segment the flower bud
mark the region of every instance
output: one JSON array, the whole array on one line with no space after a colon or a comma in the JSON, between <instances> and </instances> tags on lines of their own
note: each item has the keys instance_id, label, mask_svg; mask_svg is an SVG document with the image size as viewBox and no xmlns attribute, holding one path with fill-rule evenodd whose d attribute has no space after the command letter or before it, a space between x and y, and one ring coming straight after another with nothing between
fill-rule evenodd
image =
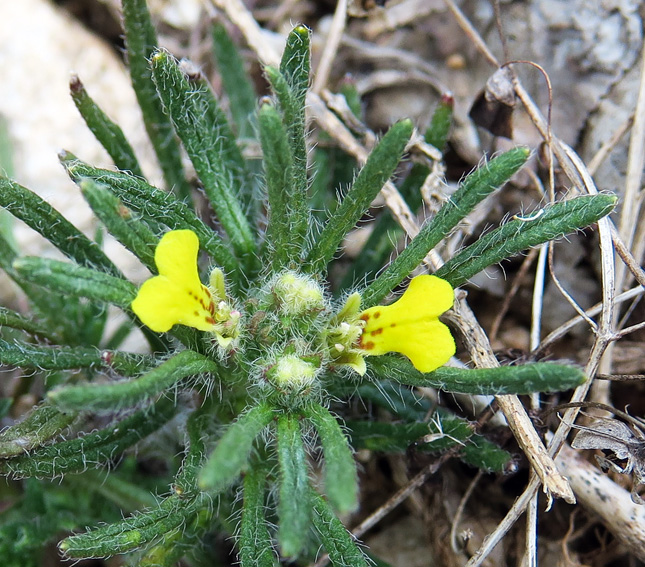
<instances>
[{"instance_id":1,"label":"flower bud","mask_svg":"<svg viewBox=\"0 0 645 567\"><path fill-rule=\"evenodd\" d=\"M294 354L286 354L280 356L272 367L267 371L267 377L277 388L287 391L301 390L310 386L314 383L317 371L317 367L313 364L304 360L300 357Z\"/></svg>"},{"instance_id":2,"label":"flower bud","mask_svg":"<svg viewBox=\"0 0 645 567\"><path fill-rule=\"evenodd\" d=\"M320 285L310 278L292 271L287 271L280 274L277 278L272 288L272 291L278 303L280 311L287 315L300 315L314 311L318 311L324 308L323 290Z\"/></svg>"}]
</instances>

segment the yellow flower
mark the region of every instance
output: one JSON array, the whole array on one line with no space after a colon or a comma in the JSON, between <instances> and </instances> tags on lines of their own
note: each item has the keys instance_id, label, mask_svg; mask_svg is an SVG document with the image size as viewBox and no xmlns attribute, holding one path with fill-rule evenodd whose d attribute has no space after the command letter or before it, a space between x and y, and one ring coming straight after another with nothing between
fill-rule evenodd
<instances>
[{"instance_id":1,"label":"yellow flower","mask_svg":"<svg viewBox=\"0 0 645 567\"><path fill-rule=\"evenodd\" d=\"M416 369L422 372L430 372L445 364L456 351L455 343L448 327L437 318L452 307L454 299L453 288L447 281L432 275L421 275L412 279L407 289L400 299L388 306L375 306L364 311L358 316L365 324L357 345L364 355L380 355L390 352L398 352L408 357Z\"/></svg>"},{"instance_id":2,"label":"yellow flower","mask_svg":"<svg viewBox=\"0 0 645 567\"><path fill-rule=\"evenodd\" d=\"M385 354L391 352L398 352L408 357L416 369L422 372L430 372L446 363L455 352L455 343L448 327L438 320L439 316L452 307L454 299L453 289L447 281L432 275L422 275L413 278L403 296L391 305L373 307L359 313L360 296L357 292L349 296L340 312L332 319L327 337L331 356L336 364L350 367L361 375L366 373L365 356Z\"/></svg>"},{"instance_id":3,"label":"yellow flower","mask_svg":"<svg viewBox=\"0 0 645 567\"><path fill-rule=\"evenodd\" d=\"M212 290L201 283L197 268L197 259L199 248L199 239L192 230L174 230L164 234L155 251L155 263L160 274L145 281L131 305L133 310L143 323L155 332L167 332L177 323L214 333L219 344L224 348L229 347L238 334L239 311L232 309L225 300L224 293L223 274L216 268L210 278L214 285Z\"/></svg>"}]
</instances>

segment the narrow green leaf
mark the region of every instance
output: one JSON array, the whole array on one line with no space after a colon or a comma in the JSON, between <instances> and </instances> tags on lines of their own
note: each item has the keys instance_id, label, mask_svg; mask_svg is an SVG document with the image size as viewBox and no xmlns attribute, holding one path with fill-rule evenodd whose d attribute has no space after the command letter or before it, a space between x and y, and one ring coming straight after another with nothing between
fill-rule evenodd
<instances>
[{"instance_id":1,"label":"narrow green leaf","mask_svg":"<svg viewBox=\"0 0 645 567\"><path fill-rule=\"evenodd\" d=\"M59 434L77 418L77 412L63 412L44 402L35 408L19 423L0 431L0 458L6 458L30 452Z\"/></svg>"},{"instance_id":2,"label":"narrow green leaf","mask_svg":"<svg viewBox=\"0 0 645 567\"><path fill-rule=\"evenodd\" d=\"M179 201L172 195L150 185L143 180L125 173L95 168L79 160L67 151L60 156L63 164L73 181L80 184L88 178L108 187L123 203L127 207L140 214L144 218L166 225L170 230L190 228L198 235L201 245L217 264L228 273L238 275L239 265L228 248L215 232L204 224L186 204Z\"/></svg>"},{"instance_id":3,"label":"narrow green leaf","mask_svg":"<svg viewBox=\"0 0 645 567\"><path fill-rule=\"evenodd\" d=\"M101 361L105 366L110 368L113 372L125 377L129 377L136 376L153 368L160 364L160 359L152 355L124 352L125 351L101 350ZM161 353L161 357L166 356Z\"/></svg>"},{"instance_id":4,"label":"narrow green leaf","mask_svg":"<svg viewBox=\"0 0 645 567\"><path fill-rule=\"evenodd\" d=\"M360 92L358 90L356 81L351 75L346 75L341 81L339 87L339 93L344 96L348 107L355 117L362 121L363 119L363 105Z\"/></svg>"},{"instance_id":5,"label":"narrow green leaf","mask_svg":"<svg viewBox=\"0 0 645 567\"><path fill-rule=\"evenodd\" d=\"M219 367L215 362L193 351L186 350L177 354L156 368L136 379L107 384L92 384L61 387L49 392L47 398L54 405L60 409L65 410L113 411L127 407L131 407L154 396L171 387L181 380L190 376L211 372L216 373Z\"/></svg>"},{"instance_id":6,"label":"narrow green leaf","mask_svg":"<svg viewBox=\"0 0 645 567\"><path fill-rule=\"evenodd\" d=\"M280 67L280 71L286 79L298 103L304 108L307 90L309 85L310 63L310 31L305 25L298 25L292 29L288 36L281 60Z\"/></svg>"},{"instance_id":7,"label":"narrow green leaf","mask_svg":"<svg viewBox=\"0 0 645 567\"><path fill-rule=\"evenodd\" d=\"M0 234L0 268L25 292L38 316L49 323L56 323L48 330L64 337L74 336L77 328L66 318L60 316L65 310L65 298L53 295L39 286L31 284L19 275L13 267L13 262L18 256L9 242Z\"/></svg>"},{"instance_id":8,"label":"narrow green leaf","mask_svg":"<svg viewBox=\"0 0 645 567\"><path fill-rule=\"evenodd\" d=\"M363 294L362 307L367 308L378 304L422 262L425 257L478 203L508 180L525 162L529 155L528 149L521 147L509 151L495 158L469 175L454 194L442 207L435 217L426 223L419 233L406 247L368 287Z\"/></svg>"},{"instance_id":9,"label":"narrow green leaf","mask_svg":"<svg viewBox=\"0 0 645 567\"><path fill-rule=\"evenodd\" d=\"M305 126L305 107L306 95L309 83L310 65L310 32L304 25L298 25L288 35L279 70L267 69L267 76L279 101L284 114L284 123L288 132L294 160L294 175L295 185L298 191L294 196L294 208L303 212L306 205L305 197L307 189L307 156ZM282 78L288 87L285 89Z\"/></svg>"},{"instance_id":10,"label":"narrow green leaf","mask_svg":"<svg viewBox=\"0 0 645 567\"><path fill-rule=\"evenodd\" d=\"M4 419L8 414L13 404L13 399L11 398L7 398L3 397L1 398L0 399L0 419Z\"/></svg>"},{"instance_id":11,"label":"narrow green leaf","mask_svg":"<svg viewBox=\"0 0 645 567\"><path fill-rule=\"evenodd\" d=\"M390 178L399 162L412 133L413 126L410 120L404 120L392 126L371 153L352 186L337 209L313 244L307 255L307 266L310 271L315 273L324 269L335 253L345 235L353 228L382 188L386 181Z\"/></svg>"},{"instance_id":12,"label":"narrow green leaf","mask_svg":"<svg viewBox=\"0 0 645 567\"><path fill-rule=\"evenodd\" d=\"M88 532L66 538L59 545L59 549L67 558L74 559L105 557L132 551L163 540L167 537L173 537L182 531L200 511L208 509L212 504L210 498L201 492L188 498L183 498L176 495L169 496L160 503L158 507L135 514L120 521Z\"/></svg>"},{"instance_id":13,"label":"narrow green leaf","mask_svg":"<svg viewBox=\"0 0 645 567\"><path fill-rule=\"evenodd\" d=\"M377 387L374 383L365 383L359 387L359 393L362 399L367 400L408 421L407 423L397 424L395 433L387 429L391 424L381 424L377 422L361 422L356 428L356 422L348 422L353 444L356 448L366 447L387 452L405 451L411 443L426 435L432 436L427 443L417 445L416 450L423 452L435 452L462 445L458 456L465 463L488 472L505 472L512 461L511 455L481 435L474 433L468 421L441 407L434 408L430 401L412 392L409 388L386 381L380 381ZM426 421L432 413L431 422ZM372 423L377 423L373 428Z\"/></svg>"},{"instance_id":14,"label":"narrow green leaf","mask_svg":"<svg viewBox=\"0 0 645 567\"><path fill-rule=\"evenodd\" d=\"M16 217L23 221L34 230L46 238L64 254L82 266L98 268L115 276L121 275L119 271L103 252L98 245L90 240L49 204L33 192L8 179L0 177L0 206L4 207Z\"/></svg>"},{"instance_id":15,"label":"narrow green leaf","mask_svg":"<svg viewBox=\"0 0 645 567\"><path fill-rule=\"evenodd\" d=\"M450 130L453 121L454 103L454 97L450 94L443 94L433 114L431 122L426 131L424 137L425 141L433 146L443 152L445 148Z\"/></svg>"},{"instance_id":16,"label":"narrow green leaf","mask_svg":"<svg viewBox=\"0 0 645 567\"><path fill-rule=\"evenodd\" d=\"M509 472L509 467L513 467L513 458L510 453L502 449L484 437L479 435L472 435L460 453L460 459L467 464L487 472L491 472L500 473Z\"/></svg>"},{"instance_id":17,"label":"narrow green leaf","mask_svg":"<svg viewBox=\"0 0 645 567\"><path fill-rule=\"evenodd\" d=\"M154 251L159 240L145 223L133 215L132 211L127 208L118 197L111 192L107 187L98 183L91 179L87 179L80 182L80 187L84 197L96 215L103 223L111 234L138 258L151 272L156 274L157 270L154 261Z\"/></svg>"},{"instance_id":18,"label":"narrow green leaf","mask_svg":"<svg viewBox=\"0 0 645 567\"><path fill-rule=\"evenodd\" d=\"M110 303L125 309L129 308L130 304L136 296L136 287L128 281L93 269L66 262L44 258L24 256L15 260L13 264L14 268L25 280L42 286L61 294L85 297L94 300Z\"/></svg>"},{"instance_id":19,"label":"narrow green leaf","mask_svg":"<svg viewBox=\"0 0 645 567\"><path fill-rule=\"evenodd\" d=\"M8 177L14 177L14 142L9 132L7 117L3 116L0 120L0 170ZM4 222L0 222L0 234L8 238L11 234L7 232L8 226Z\"/></svg>"},{"instance_id":20,"label":"narrow green leaf","mask_svg":"<svg viewBox=\"0 0 645 567\"><path fill-rule=\"evenodd\" d=\"M304 119L304 107L293 91L287 79L278 68L267 66L264 69L266 77L271 87L283 116L283 123L289 134L289 141L295 159L303 160L303 156L299 154L303 151L299 148L305 143L304 134L305 126ZM301 161L297 165L300 171L303 166Z\"/></svg>"},{"instance_id":21,"label":"narrow green leaf","mask_svg":"<svg viewBox=\"0 0 645 567\"><path fill-rule=\"evenodd\" d=\"M0 363L17 367L47 370L57 370L77 368L85 368L101 363L100 351L93 348L72 347L64 346L40 346L18 341L8 342L0 338Z\"/></svg>"},{"instance_id":22,"label":"narrow green leaf","mask_svg":"<svg viewBox=\"0 0 645 567\"><path fill-rule=\"evenodd\" d=\"M346 424L351 435L352 444L357 450L366 449L373 451L392 453L401 453L409 449L411 445L430 433L430 428L428 423L420 421L407 423L386 423L374 421L350 421ZM457 438L460 442L467 438L472 431L465 425L466 433L462 439Z\"/></svg>"},{"instance_id":23,"label":"narrow green leaf","mask_svg":"<svg viewBox=\"0 0 645 567\"><path fill-rule=\"evenodd\" d=\"M323 449L325 473L325 491L332 506L341 513L354 511L358 504L358 484L356 468L351 448L347 437L343 432L336 418L325 408L317 404L313 404L305 409L305 416L311 421L319 435Z\"/></svg>"},{"instance_id":24,"label":"narrow green leaf","mask_svg":"<svg viewBox=\"0 0 645 567\"><path fill-rule=\"evenodd\" d=\"M307 155L305 133L305 121L304 106L294 93L287 80L278 69L271 67L265 67L265 73L277 98L282 115L283 126L286 131L289 149L288 158L291 163L291 175L290 188L293 192L289 196L293 219L297 220L295 238L300 241L308 230L307 221L309 210L307 200L308 183L307 168Z\"/></svg>"},{"instance_id":25,"label":"narrow green leaf","mask_svg":"<svg viewBox=\"0 0 645 567\"><path fill-rule=\"evenodd\" d=\"M373 226L369 237L347 271L340 286L341 289L353 288L361 282L373 280L375 276L390 259L398 242L404 237L404 232L389 210L385 209L381 213ZM453 106L454 101L450 95L444 95L434 112L430 124L425 134L425 141L441 150L444 148L452 122ZM423 163L414 163L410 171L399 187L399 192L408 205L412 212L416 212L422 204L421 189L431 169Z\"/></svg>"},{"instance_id":26,"label":"narrow green leaf","mask_svg":"<svg viewBox=\"0 0 645 567\"><path fill-rule=\"evenodd\" d=\"M357 545L355 540L339 520L323 497L311 490L311 497L313 504L313 523L325 549L329 555L332 565L336 567L368 567L368 561Z\"/></svg>"},{"instance_id":27,"label":"narrow green leaf","mask_svg":"<svg viewBox=\"0 0 645 567\"><path fill-rule=\"evenodd\" d=\"M286 267L293 262L297 262L300 257L309 222L307 211L303 217L301 208L293 206L296 193L301 192L305 189L296 187L293 171L293 157L287 134L277 110L271 104L264 104L260 109L258 117L264 160L264 166L268 197L268 222L265 243L268 246L274 272Z\"/></svg>"},{"instance_id":28,"label":"narrow green leaf","mask_svg":"<svg viewBox=\"0 0 645 567\"><path fill-rule=\"evenodd\" d=\"M526 394L537 392L552 392L572 389L583 383L586 378L582 370L577 367L548 362L528 364L519 366L504 366L495 368L469 369L442 367L430 373L421 373L414 368L409 361L393 356L370 357L369 365L372 370L379 375L403 384L414 386L433 387L450 392L485 395Z\"/></svg>"},{"instance_id":29,"label":"narrow green leaf","mask_svg":"<svg viewBox=\"0 0 645 567\"><path fill-rule=\"evenodd\" d=\"M219 492L235 481L247 463L252 449L254 440L261 432L274 418L274 412L272 407L266 404L261 404L249 410L229 426L204 466L198 480L200 488L212 492Z\"/></svg>"},{"instance_id":30,"label":"narrow green leaf","mask_svg":"<svg viewBox=\"0 0 645 567\"><path fill-rule=\"evenodd\" d=\"M306 543L305 535L310 527L311 517L310 487L308 479L307 459L302 439L298 417L288 414L279 416L277 428L277 448L280 472L279 500L277 510L279 520L278 539L282 555L286 557L294 557L302 551Z\"/></svg>"},{"instance_id":31,"label":"narrow green leaf","mask_svg":"<svg viewBox=\"0 0 645 567\"><path fill-rule=\"evenodd\" d=\"M70 82L70 90L72 98L79 112L89 128L99 142L109 154L117 168L121 170L128 171L137 176L144 177L133 149L126 138L121 128L106 115L90 96L78 76L73 75Z\"/></svg>"},{"instance_id":32,"label":"narrow green leaf","mask_svg":"<svg viewBox=\"0 0 645 567\"><path fill-rule=\"evenodd\" d=\"M157 361L154 357L132 353L103 351L93 348L74 346L44 346L15 340L10 343L0 338L0 364L4 364L28 369L51 370L60 370L90 367L103 364L108 366L116 372L124 376L130 376L144 371L152 366Z\"/></svg>"},{"instance_id":33,"label":"narrow green leaf","mask_svg":"<svg viewBox=\"0 0 645 567\"><path fill-rule=\"evenodd\" d=\"M488 472L504 472L511 460L511 455L483 437L473 433L472 428L465 419L445 416L441 414L433 416L432 422L390 423L367 421L354 421L346 423L351 433L352 443L356 448L389 453L402 453L408 450L414 445L417 452L437 453L460 445L459 458L465 463Z\"/></svg>"},{"instance_id":34,"label":"narrow green leaf","mask_svg":"<svg viewBox=\"0 0 645 567\"><path fill-rule=\"evenodd\" d=\"M236 46L228 34L224 25L216 22L212 29L213 50L228 102L238 140L242 148L257 138L256 118L257 98L251 78L245 68L244 62ZM258 196L258 177L260 160L244 160L244 165L246 172L246 180L239 189L238 195L249 219L257 219L261 208L261 202Z\"/></svg>"},{"instance_id":35,"label":"narrow green leaf","mask_svg":"<svg viewBox=\"0 0 645 567\"><path fill-rule=\"evenodd\" d=\"M8 274L14 280L19 277L12 268L13 261L19 256L16 250L10 241L5 238L0 231L0 268Z\"/></svg>"},{"instance_id":36,"label":"narrow green leaf","mask_svg":"<svg viewBox=\"0 0 645 567\"><path fill-rule=\"evenodd\" d=\"M212 28L213 50L224 89L228 97L231 113L240 138L254 138L253 119L256 110L257 98L254 88L244 66L244 62L237 48L228 34L224 25L216 22Z\"/></svg>"},{"instance_id":37,"label":"narrow green leaf","mask_svg":"<svg viewBox=\"0 0 645 567\"><path fill-rule=\"evenodd\" d=\"M265 471L258 467L253 467L245 474L244 481L242 516L240 528L239 549L241 567L274 567L277 563L266 521L265 514Z\"/></svg>"},{"instance_id":38,"label":"narrow green leaf","mask_svg":"<svg viewBox=\"0 0 645 567\"><path fill-rule=\"evenodd\" d=\"M197 478L206 458L206 452L205 441L208 437L207 433L212 426L214 421L213 416L213 406L219 402L212 399L205 400L201 407L191 413L186 424L187 448L185 456L180 469L176 476L174 485L178 493L184 494L190 492L195 492L199 490L197 486Z\"/></svg>"},{"instance_id":39,"label":"narrow green leaf","mask_svg":"<svg viewBox=\"0 0 645 567\"><path fill-rule=\"evenodd\" d=\"M168 187L182 200L190 200L191 188L185 176L179 146L169 117L164 113L162 103L153 82L149 62L158 45L156 33L146 5L146 0L123 0L122 7L128 64L133 87L141 109L146 130L154 148Z\"/></svg>"},{"instance_id":40,"label":"narrow green leaf","mask_svg":"<svg viewBox=\"0 0 645 567\"><path fill-rule=\"evenodd\" d=\"M129 480L118 470L112 470L107 476L105 471L89 469L81 474L71 476L63 481L77 487L82 486L91 493L97 492L108 501L113 502L124 512L131 513L142 507L156 507L158 502L156 497L147 487L137 484L135 480Z\"/></svg>"},{"instance_id":41,"label":"narrow green leaf","mask_svg":"<svg viewBox=\"0 0 645 567\"><path fill-rule=\"evenodd\" d=\"M604 217L612 211L618 199L615 195L600 194L584 196L556 203L542 209L542 213L537 213L527 218L517 218L484 235L471 245L459 252L437 271L436 275L448 281L455 287L463 284L470 278L487 267L526 249L561 237L568 233L584 228Z\"/></svg>"},{"instance_id":42,"label":"narrow green leaf","mask_svg":"<svg viewBox=\"0 0 645 567\"><path fill-rule=\"evenodd\" d=\"M130 334L133 329L132 321L126 320L121 323L112 333L109 337L105 339L105 348L112 350L118 349L122 345L125 340Z\"/></svg>"},{"instance_id":43,"label":"narrow green leaf","mask_svg":"<svg viewBox=\"0 0 645 567\"><path fill-rule=\"evenodd\" d=\"M162 398L154 406L143 409L108 427L74 439L40 447L27 454L0 460L0 473L16 478L34 477L51 479L68 473L81 472L91 466L97 467L114 459L124 451L168 422L177 411L173 400Z\"/></svg>"},{"instance_id":44,"label":"narrow green leaf","mask_svg":"<svg viewBox=\"0 0 645 567\"><path fill-rule=\"evenodd\" d=\"M229 120L205 75L188 61L183 61L176 68L193 89L193 96L199 98L204 110L203 122L211 131L212 135L218 135L215 145L216 151L212 149L208 150L215 156L215 160L225 161L224 166L232 176L231 186L233 187L234 194L244 206L248 206L249 192L252 188L253 182L247 170L247 163L239 146ZM169 63L177 65L176 60L163 51L159 51L168 57Z\"/></svg>"},{"instance_id":45,"label":"narrow green leaf","mask_svg":"<svg viewBox=\"0 0 645 567\"><path fill-rule=\"evenodd\" d=\"M224 114L218 106L209 88L202 84L189 82L177 63L167 52L159 51L152 57L152 70L154 80L164 105L203 185L204 190L238 257L248 265L255 257L255 244L252 230L237 196L244 179L239 173L238 149Z\"/></svg>"},{"instance_id":46,"label":"narrow green leaf","mask_svg":"<svg viewBox=\"0 0 645 567\"><path fill-rule=\"evenodd\" d=\"M41 337L51 341L56 341L56 334L39 322L32 319L10 309L0 306L0 327L6 327L21 330L32 335Z\"/></svg>"}]
</instances>

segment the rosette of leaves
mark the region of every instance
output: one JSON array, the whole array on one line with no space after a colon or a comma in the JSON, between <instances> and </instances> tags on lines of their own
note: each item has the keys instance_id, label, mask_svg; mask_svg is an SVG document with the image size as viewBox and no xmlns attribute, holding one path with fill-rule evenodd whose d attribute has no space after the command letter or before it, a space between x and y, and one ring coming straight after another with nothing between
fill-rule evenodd
<instances>
[{"instance_id":1,"label":"rosette of leaves","mask_svg":"<svg viewBox=\"0 0 645 567\"><path fill-rule=\"evenodd\" d=\"M441 430L450 434L425 448L437 451L459 444L461 459L488 470L502 470L509 456L470 429L464 420L441 409L429 424L413 396L401 396L400 425L381 424L367 418L345 425L332 411L357 393L383 404L393 383L475 394L522 393L568 389L585 379L577 368L547 363L488 370L467 370L443 367L424 373L400 355L370 356L361 372L364 343L356 342L352 359L330 340L349 304L372 310L411 275L424 258L479 202L505 183L526 161L529 151L519 147L495 158L466 177L454 195L390 263L383 236L397 227L386 216L349 276L368 283L354 288L359 297L332 298L327 277L344 237L354 227L399 164L413 130L410 120L396 123L381 139L344 194L332 203L336 187L313 184L308 168L305 109L310 70L308 29L299 25L289 34L280 67L264 69L273 94L258 103L237 52L221 26L213 31L215 51L229 96L231 116L227 116L205 80L156 47L155 32L143 0L123 0L124 24L132 82L169 190L153 187L143 178L134 152L118 127L95 104L78 79L72 80L72 95L84 119L115 161L116 169L99 169L64 151L60 160L105 228L141 261L154 277L163 276L158 243L165 233L193 234L203 255L198 268L214 267L208 287L196 281L214 300L212 332L182 320L167 331L140 320L133 311L138 290L102 251L100 235L91 241L35 193L6 178L0 179L0 205L50 241L68 261L22 256L5 236L0 236L0 266L24 292L31 310L28 314L1 308L0 363L21 373L21 391L43 391L43 401L21 421L0 432L0 471L9 478L30 480L4 489L8 505L0 517L0 555L11 565L36 565L43 546L64 531L77 531L58 544L66 558L106 557L122 553L131 565L210 564L212 533L234 534L240 561L245 567L312 558L322 544L334 565L367 565L366 556L336 515L357 509L358 489L353 447L393 451ZM451 258L435 275L455 288L486 267L527 248L588 226L612 211L615 197L599 194L553 204L531 222L513 220L493 230ZM450 102L445 100L438 108L426 139L441 149L449 130ZM428 170L416 165L402 180L401 189L413 210L420 206L419 189ZM127 455L135 445L142 457L161 459L163 465L152 482ZM138 326L149 346L149 354L132 354L119 349L125 337ZM241 145L258 134L263 153L263 176L243 155ZM199 191L187 180L181 161L182 146L195 167ZM125 322L113 331L105 325L112 307L125 313ZM206 201L210 213L200 217L193 203ZM319 204L328 203L327 216L320 221ZM11 410L11 398L1 405L4 416ZM323 481L311 482L320 468ZM324 149L315 158L324 163Z\"/></svg>"}]
</instances>

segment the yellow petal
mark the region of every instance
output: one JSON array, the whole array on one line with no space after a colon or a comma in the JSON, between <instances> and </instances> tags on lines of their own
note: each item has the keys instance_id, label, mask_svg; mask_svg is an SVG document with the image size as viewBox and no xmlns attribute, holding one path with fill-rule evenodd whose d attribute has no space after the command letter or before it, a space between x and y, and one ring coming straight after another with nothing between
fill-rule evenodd
<instances>
[{"instance_id":1,"label":"yellow petal","mask_svg":"<svg viewBox=\"0 0 645 567\"><path fill-rule=\"evenodd\" d=\"M156 332L166 332L175 324L182 324L206 331L212 330L214 323L213 313L214 309L211 296L206 287L202 285L197 270L197 256L199 245L198 237L190 230L179 230L166 233L155 250L155 261L160 274L146 281L141 287L132 305L132 309L145 325Z\"/></svg>"},{"instance_id":2,"label":"yellow petal","mask_svg":"<svg viewBox=\"0 0 645 567\"><path fill-rule=\"evenodd\" d=\"M360 316L366 323L359 345L366 355L379 355L391 352L398 352L408 357L416 368L422 372L429 372L446 363L455 352L455 343L448 327L439 321L437 317L452 306L454 299L454 292L449 283L435 276L423 275L414 278L401 298L390 306L377 306L364 311Z\"/></svg>"},{"instance_id":3,"label":"yellow petal","mask_svg":"<svg viewBox=\"0 0 645 567\"><path fill-rule=\"evenodd\" d=\"M191 230L173 230L165 234L161 239L155 251L155 261L160 275L165 276L174 282L188 288L201 286L197 268L197 259L199 248L199 241L197 235Z\"/></svg>"},{"instance_id":4,"label":"yellow petal","mask_svg":"<svg viewBox=\"0 0 645 567\"><path fill-rule=\"evenodd\" d=\"M357 372L360 376L364 376L366 372L367 368L366 363L362 355L352 354L353 355L348 355L342 364L351 368Z\"/></svg>"}]
</instances>

